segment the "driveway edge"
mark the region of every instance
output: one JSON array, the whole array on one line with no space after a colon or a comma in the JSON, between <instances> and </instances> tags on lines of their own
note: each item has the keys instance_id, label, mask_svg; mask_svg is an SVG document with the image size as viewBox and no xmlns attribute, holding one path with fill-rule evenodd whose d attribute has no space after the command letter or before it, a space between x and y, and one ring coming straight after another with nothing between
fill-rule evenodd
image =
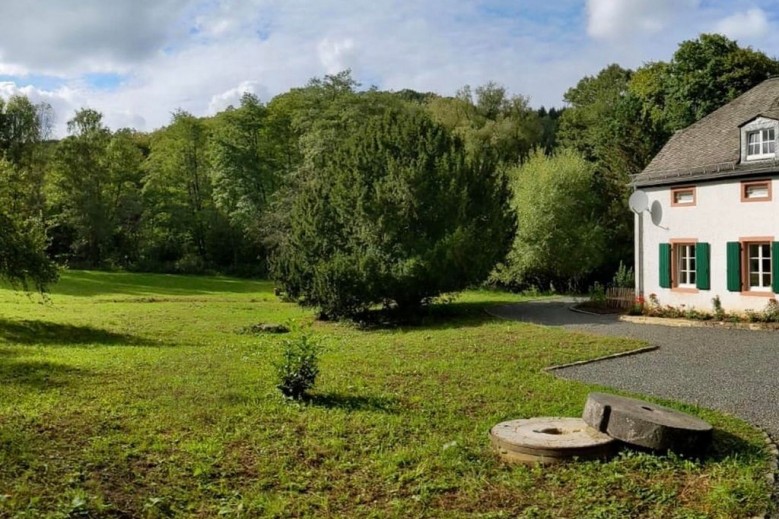
<instances>
[{"instance_id":1,"label":"driveway edge","mask_svg":"<svg viewBox=\"0 0 779 519\"><path fill-rule=\"evenodd\" d=\"M649 352L659 349L659 346L650 346L641 348L604 356L593 359L580 361L547 367L542 369L542 372L551 372L560 369L568 368L576 366L580 366L597 362L623 357L631 356Z\"/></svg>"},{"instance_id":2,"label":"driveway edge","mask_svg":"<svg viewBox=\"0 0 779 519\"><path fill-rule=\"evenodd\" d=\"M779 449L770 434L761 427L751 424L760 430L763 435L764 440L771 459L769 463L769 467L767 472L765 478L771 488L770 497L775 506L779 503L779 489L777 486L777 472L779 469ZM776 517L776 509L772 515L770 507L760 515L755 516L751 519L771 519Z\"/></svg>"},{"instance_id":3,"label":"driveway edge","mask_svg":"<svg viewBox=\"0 0 779 519\"><path fill-rule=\"evenodd\" d=\"M542 372L548 373L556 370L598 362L617 358L630 356L650 352L659 349L659 346L650 346L604 356L593 359L585 360L542 368ZM521 322L495 314L489 311L489 309L484 309L485 313L494 317L509 321ZM594 314L589 312L574 308L574 306L569 306L568 309L574 312L598 316L599 314Z\"/></svg>"}]
</instances>

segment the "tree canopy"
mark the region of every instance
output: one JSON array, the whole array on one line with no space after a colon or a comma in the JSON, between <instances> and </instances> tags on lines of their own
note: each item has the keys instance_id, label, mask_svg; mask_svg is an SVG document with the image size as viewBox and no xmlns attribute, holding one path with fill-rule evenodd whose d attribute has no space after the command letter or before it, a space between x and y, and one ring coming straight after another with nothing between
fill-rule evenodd
<instances>
[{"instance_id":1,"label":"tree canopy","mask_svg":"<svg viewBox=\"0 0 779 519\"><path fill-rule=\"evenodd\" d=\"M294 184L285 203L289 208L284 228L275 245L273 273L290 296L317 308L328 317L354 316L378 304L409 310L442 293L458 291L485 278L498 260L505 254L513 229L513 216L509 210L507 188L492 163L468 160L462 142L417 109L407 107L383 94L368 94L352 99L353 113L340 121L336 139L309 145L313 148L295 175Z\"/></svg>"}]
</instances>

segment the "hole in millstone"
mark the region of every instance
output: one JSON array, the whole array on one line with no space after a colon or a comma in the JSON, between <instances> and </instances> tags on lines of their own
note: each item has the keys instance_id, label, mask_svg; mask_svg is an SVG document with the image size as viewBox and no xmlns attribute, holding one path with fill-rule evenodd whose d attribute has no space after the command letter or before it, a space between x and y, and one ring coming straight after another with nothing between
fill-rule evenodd
<instances>
[{"instance_id":1,"label":"hole in millstone","mask_svg":"<svg viewBox=\"0 0 779 519\"><path fill-rule=\"evenodd\" d=\"M653 411L653 409L649 407L645 406L641 406L642 409L649 411Z\"/></svg>"},{"instance_id":2,"label":"hole in millstone","mask_svg":"<svg viewBox=\"0 0 779 519\"><path fill-rule=\"evenodd\" d=\"M535 430L534 432L541 434L556 435L560 435L564 434L564 432L558 428L544 428L546 429Z\"/></svg>"}]
</instances>

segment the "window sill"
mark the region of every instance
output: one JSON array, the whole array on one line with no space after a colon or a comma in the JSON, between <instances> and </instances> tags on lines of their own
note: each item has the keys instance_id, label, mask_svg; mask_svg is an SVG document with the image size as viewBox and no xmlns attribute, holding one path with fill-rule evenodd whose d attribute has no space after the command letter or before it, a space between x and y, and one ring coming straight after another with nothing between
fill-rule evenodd
<instances>
[{"instance_id":1,"label":"window sill","mask_svg":"<svg viewBox=\"0 0 779 519\"><path fill-rule=\"evenodd\" d=\"M699 293L699 289L698 289L694 287L673 287L672 289L671 287L671 292L676 293L695 294Z\"/></svg>"},{"instance_id":2,"label":"window sill","mask_svg":"<svg viewBox=\"0 0 779 519\"><path fill-rule=\"evenodd\" d=\"M747 156L745 160L746 162L757 161L764 161L774 159L776 158L776 154L772 153L771 154L761 155L755 155Z\"/></svg>"},{"instance_id":3,"label":"window sill","mask_svg":"<svg viewBox=\"0 0 779 519\"><path fill-rule=\"evenodd\" d=\"M742 296L761 297L773 297L777 294L771 291L761 291L751 290L749 291L742 291L741 294Z\"/></svg>"}]
</instances>

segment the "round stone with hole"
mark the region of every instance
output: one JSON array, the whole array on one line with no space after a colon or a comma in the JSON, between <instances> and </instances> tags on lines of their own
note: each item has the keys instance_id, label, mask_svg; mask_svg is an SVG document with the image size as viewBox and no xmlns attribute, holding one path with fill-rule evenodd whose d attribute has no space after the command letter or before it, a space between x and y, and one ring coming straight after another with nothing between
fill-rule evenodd
<instances>
[{"instance_id":1,"label":"round stone with hole","mask_svg":"<svg viewBox=\"0 0 779 519\"><path fill-rule=\"evenodd\" d=\"M636 399L601 393L591 393L588 397L583 413L583 419L587 424L601 432L631 445L662 452L671 451L681 454L698 455L703 454L710 445L712 437L712 425L694 416L666 407Z\"/></svg>"},{"instance_id":2,"label":"round stone with hole","mask_svg":"<svg viewBox=\"0 0 779 519\"><path fill-rule=\"evenodd\" d=\"M490 432L491 441L498 454L506 461L510 462L532 464L538 463L547 464L573 459L594 459L607 457L613 453L617 443L614 439L591 428L581 418L536 417L536 418L512 420L495 425Z\"/></svg>"}]
</instances>

